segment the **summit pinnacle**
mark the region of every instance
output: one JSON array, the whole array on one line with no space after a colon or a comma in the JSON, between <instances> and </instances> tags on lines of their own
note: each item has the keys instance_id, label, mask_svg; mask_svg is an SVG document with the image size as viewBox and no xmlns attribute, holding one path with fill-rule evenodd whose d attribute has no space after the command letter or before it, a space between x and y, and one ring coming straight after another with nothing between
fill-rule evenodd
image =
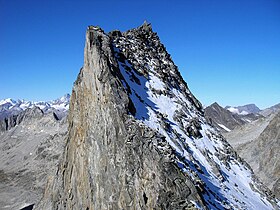
<instances>
[{"instance_id":1,"label":"summit pinnacle","mask_svg":"<svg viewBox=\"0 0 280 210\"><path fill-rule=\"evenodd\" d=\"M273 199L262 190L262 185L258 183L248 165L240 159L223 137L213 128L205 120L201 104L189 90L179 71L156 33L152 29L151 25L145 22L142 26L125 32L114 31L107 34L99 27L90 26L87 31L84 53L84 64L74 85L71 97L68 119L69 123L67 141L62 160L57 172L50 180L46 189L44 198L36 208L43 209L161 209L274 209L276 204Z\"/></svg>"}]
</instances>

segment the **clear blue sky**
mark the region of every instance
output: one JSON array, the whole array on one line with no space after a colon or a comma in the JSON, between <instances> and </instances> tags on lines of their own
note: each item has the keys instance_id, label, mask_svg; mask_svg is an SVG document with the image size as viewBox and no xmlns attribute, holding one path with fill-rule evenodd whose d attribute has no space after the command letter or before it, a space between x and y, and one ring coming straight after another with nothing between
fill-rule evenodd
<instances>
[{"instance_id":1,"label":"clear blue sky","mask_svg":"<svg viewBox=\"0 0 280 210\"><path fill-rule=\"evenodd\" d=\"M91 25L99 25L107 32L116 29L123 31L139 26L146 20L152 23L154 31L158 32L161 40L171 55L195 96L204 104L208 105L216 101L222 105L240 105L250 103L256 103L261 109L280 102L280 0L243 0L203 1L199 0L175 1L166 0L150 1L143 0L139 1L124 0L114 1L89 1L57 0L53 1L25 0L0 0L0 99L10 97L15 99L22 98L29 100L50 100L71 92L72 86L83 63L83 52L86 26Z\"/></svg>"}]
</instances>

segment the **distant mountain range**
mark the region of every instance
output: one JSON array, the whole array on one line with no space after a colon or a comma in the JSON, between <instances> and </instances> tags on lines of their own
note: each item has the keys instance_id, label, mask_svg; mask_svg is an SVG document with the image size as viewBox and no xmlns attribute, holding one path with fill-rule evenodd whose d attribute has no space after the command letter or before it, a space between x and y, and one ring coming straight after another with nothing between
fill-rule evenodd
<instances>
[{"instance_id":1,"label":"distant mountain range","mask_svg":"<svg viewBox=\"0 0 280 210\"><path fill-rule=\"evenodd\" d=\"M45 102L44 101L40 101L36 102L24 100L15 100L10 98L2 100L0 100L0 120L2 120L8 117L15 115L17 115L23 111L29 108L37 107L41 109L44 113L53 112L54 112L60 117L65 116L67 111L68 111L69 107L70 94L65 94L65 95L58 99Z\"/></svg>"},{"instance_id":2,"label":"distant mountain range","mask_svg":"<svg viewBox=\"0 0 280 210\"><path fill-rule=\"evenodd\" d=\"M212 123L216 128L222 132L229 132L237 127L239 127L245 124L250 123L255 120L265 117L280 110L280 104L277 104L271 107L267 108L263 110L259 109L255 104L250 104L236 107L230 106L223 107L221 106L216 102L205 108L205 115L211 125Z\"/></svg>"},{"instance_id":3,"label":"distant mountain range","mask_svg":"<svg viewBox=\"0 0 280 210\"><path fill-rule=\"evenodd\" d=\"M226 109L233 113L241 115L254 114L259 113L261 110L254 104L248 104L246 105L234 107L230 106L226 106L225 109Z\"/></svg>"},{"instance_id":4,"label":"distant mountain range","mask_svg":"<svg viewBox=\"0 0 280 210\"><path fill-rule=\"evenodd\" d=\"M235 128L243 125L250 122L262 117L264 117L256 112L257 108L258 109L255 105L253 106L250 105L248 106L230 107L228 106L224 108L222 107L217 103L214 103L209 106L205 108L205 115L211 125L212 123L216 128L222 132L229 132Z\"/></svg>"}]
</instances>

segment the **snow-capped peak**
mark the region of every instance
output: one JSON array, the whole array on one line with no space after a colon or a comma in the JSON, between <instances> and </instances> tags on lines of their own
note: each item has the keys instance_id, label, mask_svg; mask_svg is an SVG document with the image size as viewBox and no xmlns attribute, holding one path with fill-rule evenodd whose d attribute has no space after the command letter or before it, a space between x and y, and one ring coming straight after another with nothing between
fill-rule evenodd
<instances>
[{"instance_id":1,"label":"snow-capped peak","mask_svg":"<svg viewBox=\"0 0 280 210\"><path fill-rule=\"evenodd\" d=\"M29 108L33 108L34 106L39 107L42 111L46 113L50 111L55 111L64 112L68 111L69 107L70 96L71 95L67 94L62 97L58 99L50 101L44 102L46 101L36 101L38 102L23 100L14 100L10 98L6 99L0 101L0 119L2 119L11 115L15 115Z\"/></svg>"},{"instance_id":2,"label":"snow-capped peak","mask_svg":"<svg viewBox=\"0 0 280 210\"><path fill-rule=\"evenodd\" d=\"M59 100L64 103L66 102L69 103L70 98L70 94L66 94L59 99Z\"/></svg>"},{"instance_id":3,"label":"snow-capped peak","mask_svg":"<svg viewBox=\"0 0 280 210\"><path fill-rule=\"evenodd\" d=\"M10 98L5 99L1 100L0 101L0 106L3 105L7 104L12 105L16 104L17 102L14 100Z\"/></svg>"}]
</instances>

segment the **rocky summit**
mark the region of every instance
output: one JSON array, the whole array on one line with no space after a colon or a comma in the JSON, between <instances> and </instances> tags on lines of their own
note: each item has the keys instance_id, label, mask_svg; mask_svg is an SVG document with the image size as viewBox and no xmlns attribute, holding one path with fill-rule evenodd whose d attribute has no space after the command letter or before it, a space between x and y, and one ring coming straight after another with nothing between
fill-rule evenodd
<instances>
[{"instance_id":1,"label":"rocky summit","mask_svg":"<svg viewBox=\"0 0 280 210\"><path fill-rule=\"evenodd\" d=\"M275 200L266 188L257 181L251 169L236 153L223 137L206 122L201 104L190 91L171 58L158 36L152 29L151 25L145 22L142 26L125 32L113 31L107 34L99 27L89 26L86 32L86 39L84 53L84 64L73 87L70 103L68 119L68 132L61 162L55 174L50 177L43 197L40 203L35 205L35 209L83 209L87 210L100 209L274 209L278 208Z\"/></svg>"}]
</instances>

